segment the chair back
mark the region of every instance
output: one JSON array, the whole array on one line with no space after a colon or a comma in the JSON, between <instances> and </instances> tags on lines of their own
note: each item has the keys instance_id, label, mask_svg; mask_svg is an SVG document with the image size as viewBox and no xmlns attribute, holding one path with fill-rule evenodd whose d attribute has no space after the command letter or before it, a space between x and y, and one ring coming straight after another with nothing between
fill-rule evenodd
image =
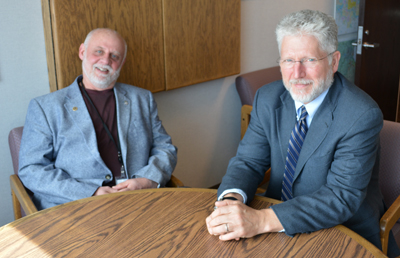
<instances>
[{"instance_id":1,"label":"chair back","mask_svg":"<svg viewBox=\"0 0 400 258\"><path fill-rule=\"evenodd\" d=\"M235 81L236 87L238 93L242 104L241 115L241 139L242 139L246 131L250 121L251 117L250 115L255 95L258 89L267 84L282 79L279 65L274 67L268 68L248 73L243 74L237 77ZM268 169L265 174L264 178L257 189L257 193L262 193L264 192L270 178L271 169Z\"/></svg>"},{"instance_id":2,"label":"chair back","mask_svg":"<svg viewBox=\"0 0 400 258\"><path fill-rule=\"evenodd\" d=\"M380 133L380 146L381 144L380 160L379 181L380 187L386 206L390 207L392 204L400 194L400 123L385 120L383 127Z\"/></svg>"},{"instance_id":3,"label":"chair back","mask_svg":"<svg viewBox=\"0 0 400 258\"><path fill-rule=\"evenodd\" d=\"M22 135L23 129L23 127L18 127L13 129L12 129L9 134L8 138L10 150L14 170L14 174L18 175L19 161L19 153Z\"/></svg>"},{"instance_id":4,"label":"chair back","mask_svg":"<svg viewBox=\"0 0 400 258\"><path fill-rule=\"evenodd\" d=\"M235 82L238 93L241 100L242 105L253 105L253 101L256 93L259 88L266 84L282 79L279 65L274 67L268 68L248 73L243 74L237 77Z\"/></svg>"},{"instance_id":5,"label":"chair back","mask_svg":"<svg viewBox=\"0 0 400 258\"><path fill-rule=\"evenodd\" d=\"M237 77L235 81L236 85L236 88L242 104L241 117L241 139L242 139L247 129L248 125L250 121L250 115L255 95L258 89L267 84L272 82L282 79L279 65L274 67L268 68L248 73L243 74Z\"/></svg>"},{"instance_id":6,"label":"chair back","mask_svg":"<svg viewBox=\"0 0 400 258\"><path fill-rule=\"evenodd\" d=\"M18 127L11 130L8 138L10 150L13 166L15 177L10 176L12 187L11 185L12 190L13 202L15 219L17 219L26 216L26 209L29 215L37 211L36 208L30 199L33 194L32 192L25 188L21 182L18 177L19 161L19 153L21 142L22 135L23 131L23 127ZM14 191L18 184L20 188L17 195ZM26 194L26 200L23 199L24 197L21 196L21 194ZM25 208L23 208L22 209L21 203L22 201ZM21 197L22 199L17 199Z\"/></svg>"}]
</instances>

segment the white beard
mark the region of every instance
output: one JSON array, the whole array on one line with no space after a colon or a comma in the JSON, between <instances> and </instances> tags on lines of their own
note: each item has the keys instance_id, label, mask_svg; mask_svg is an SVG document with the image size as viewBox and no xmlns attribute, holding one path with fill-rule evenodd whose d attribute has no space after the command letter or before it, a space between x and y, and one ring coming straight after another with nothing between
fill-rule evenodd
<instances>
[{"instance_id":1,"label":"white beard","mask_svg":"<svg viewBox=\"0 0 400 258\"><path fill-rule=\"evenodd\" d=\"M121 67L117 70L114 72L113 68L111 66L107 65L94 64L90 73L86 70L85 65L87 61L86 59L86 55L85 54L82 64L82 69L84 74L95 87L100 89L104 89L108 88L111 84L113 82L117 80L119 76ZM102 69L106 69L110 72L108 74L104 74L96 75L94 70L98 68Z\"/></svg>"},{"instance_id":2,"label":"white beard","mask_svg":"<svg viewBox=\"0 0 400 258\"><path fill-rule=\"evenodd\" d=\"M285 87L289 92L293 100L303 103L308 103L312 101L317 98L320 94L326 90L332 85L333 81L333 73L331 69L329 69L326 78L321 78L315 81L311 80L297 79L293 79L289 81L289 83L283 81ZM295 90L292 88L292 84L311 84L312 89L311 90L311 91L308 95L306 91L307 90Z\"/></svg>"}]
</instances>

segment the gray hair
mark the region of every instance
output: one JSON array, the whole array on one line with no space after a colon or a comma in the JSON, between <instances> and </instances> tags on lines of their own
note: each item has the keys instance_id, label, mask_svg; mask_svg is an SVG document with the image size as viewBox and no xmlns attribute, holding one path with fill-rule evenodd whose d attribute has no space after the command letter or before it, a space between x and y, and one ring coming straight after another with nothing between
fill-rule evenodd
<instances>
[{"instance_id":1,"label":"gray hair","mask_svg":"<svg viewBox=\"0 0 400 258\"><path fill-rule=\"evenodd\" d=\"M281 53L281 47L284 36L296 36L309 35L313 36L317 39L319 43L320 49L328 54L333 52L337 50L338 44L338 28L336 23L333 17L321 12L313 10L304 10L292 13L287 15L281 20L277 26L276 31L277 42L279 49L279 53ZM332 56L329 56L329 63L331 63Z\"/></svg>"},{"instance_id":2,"label":"gray hair","mask_svg":"<svg viewBox=\"0 0 400 258\"><path fill-rule=\"evenodd\" d=\"M126 57L127 53L127 44L125 40L117 31L107 28L97 28L89 32L85 39L84 44L86 50L87 48L89 43L92 36L97 32L103 30L107 31L116 35L120 38L121 38L124 43L125 47L124 55L123 60L124 61Z\"/></svg>"}]
</instances>

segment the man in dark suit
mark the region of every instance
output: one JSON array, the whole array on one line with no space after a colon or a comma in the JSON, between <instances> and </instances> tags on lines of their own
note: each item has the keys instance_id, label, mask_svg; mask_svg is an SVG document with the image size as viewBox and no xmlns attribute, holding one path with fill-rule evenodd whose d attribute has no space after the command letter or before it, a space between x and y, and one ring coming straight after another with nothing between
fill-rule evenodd
<instances>
[{"instance_id":1,"label":"man in dark suit","mask_svg":"<svg viewBox=\"0 0 400 258\"><path fill-rule=\"evenodd\" d=\"M262 87L256 94L251 115L251 122L234 158L230 161L227 171L218 190L217 209L205 220L210 234L219 235L220 240L227 240L251 237L260 233L281 231L291 236L298 233L310 232L343 224L367 239L380 248L379 220L384 211L384 206L378 183L379 155L379 134L383 124L382 114L377 104L366 94L337 71L340 58L337 37L337 25L332 17L318 11L304 10L285 16L278 25L276 31L280 55L279 61L283 80L274 82ZM258 184L262 181L265 171L271 167L271 178L265 196L285 201L274 206L270 209L256 210L244 205L254 197Z\"/></svg>"}]
</instances>

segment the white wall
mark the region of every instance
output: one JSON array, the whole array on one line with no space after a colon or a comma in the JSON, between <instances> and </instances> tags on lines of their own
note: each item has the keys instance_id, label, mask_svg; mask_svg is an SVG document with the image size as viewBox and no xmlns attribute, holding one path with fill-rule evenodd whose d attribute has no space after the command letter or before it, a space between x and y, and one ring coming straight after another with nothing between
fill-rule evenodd
<instances>
[{"instance_id":1,"label":"white wall","mask_svg":"<svg viewBox=\"0 0 400 258\"><path fill-rule=\"evenodd\" d=\"M11 157L8 142L8 133L13 127L23 126L29 101L34 97L50 92L45 51L43 26L40 0L20 0L14 1L4 0L0 0L0 124L0 220L0 226L12 221L13 217L9 178L13 171Z\"/></svg>"},{"instance_id":2,"label":"white wall","mask_svg":"<svg viewBox=\"0 0 400 258\"><path fill-rule=\"evenodd\" d=\"M209 187L220 182L230 158L235 155L240 136L240 101L237 95L234 83L235 76L229 77L174 90L155 94L160 117L178 149L178 164L174 174L187 185L193 187ZM0 226L12 221L13 217L9 183L9 177L13 172L7 137L12 128L23 125L29 100L35 97L49 92L48 80L40 0L20 0L16 1L0 0L0 149L0 188ZM242 0L241 19L241 69L243 73L277 65L275 61L278 57L277 45L275 41L274 29L279 20L287 13L303 9L315 9L333 15L334 0Z\"/></svg>"}]
</instances>

